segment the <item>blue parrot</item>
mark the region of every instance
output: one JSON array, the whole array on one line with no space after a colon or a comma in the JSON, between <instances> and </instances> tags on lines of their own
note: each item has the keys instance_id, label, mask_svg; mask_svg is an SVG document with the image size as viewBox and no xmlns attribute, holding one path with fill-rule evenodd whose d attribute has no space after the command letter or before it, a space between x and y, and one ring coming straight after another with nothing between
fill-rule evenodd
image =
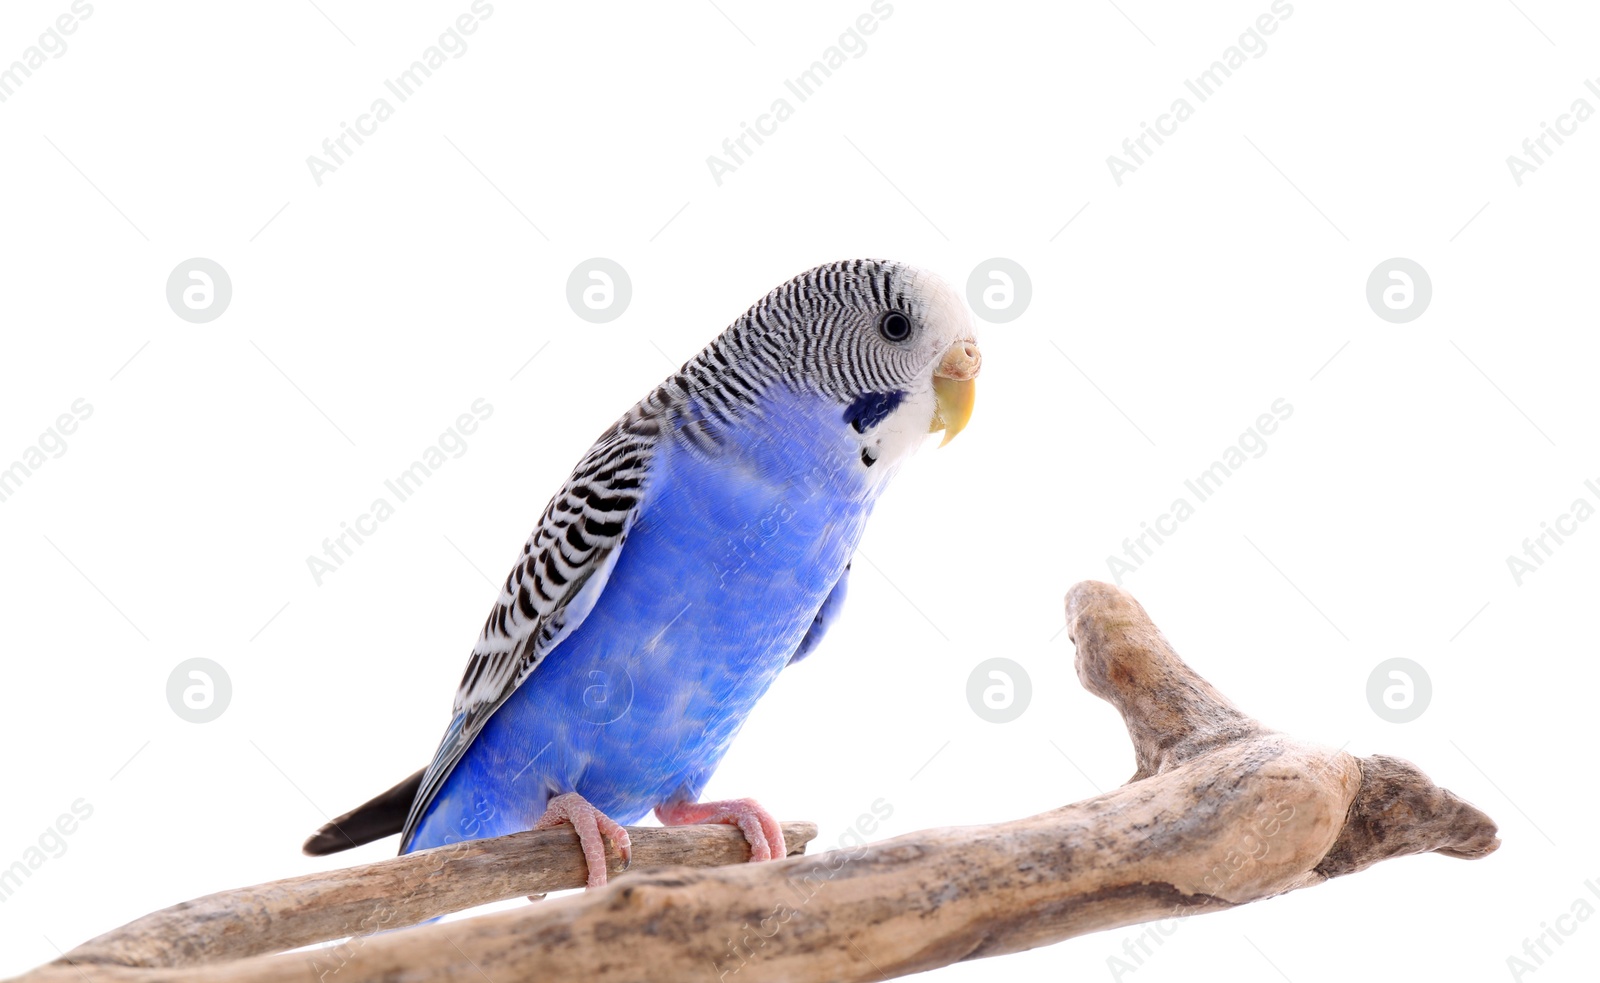
<instances>
[{"instance_id":1,"label":"blue parrot","mask_svg":"<svg viewBox=\"0 0 1600 983\"><path fill-rule=\"evenodd\" d=\"M889 261L851 260L815 267L771 291L602 434L547 506L503 586L472 652L436 756L425 769L316 832L304 846L309 855L331 853L399 831L401 854L455 842L571 823L581 838L592 887L606 883L605 843L630 858L626 825L654 810L662 824L727 823L742 829L755 862L787 854L778 822L752 799L700 803L699 796L754 706L786 666L812 653L843 603L850 564L875 501L903 462L931 431L953 437L969 420L981 358L964 305L951 287L928 273Z\"/></svg>"}]
</instances>

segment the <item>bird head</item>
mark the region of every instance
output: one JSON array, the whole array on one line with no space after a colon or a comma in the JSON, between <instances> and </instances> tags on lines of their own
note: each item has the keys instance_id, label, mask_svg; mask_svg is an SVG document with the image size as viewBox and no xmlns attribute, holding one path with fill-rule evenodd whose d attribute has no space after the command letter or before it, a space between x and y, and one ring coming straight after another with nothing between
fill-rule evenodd
<instances>
[{"instance_id":1,"label":"bird head","mask_svg":"<svg viewBox=\"0 0 1600 983\"><path fill-rule=\"evenodd\" d=\"M903 264L877 260L850 260L817 267L776 288L745 316L752 324L763 327L763 339L792 386L825 395L837 408L839 421L861 445L862 463L897 462L919 446L928 433L943 432L942 447L966 427L972 413L981 358L968 312L959 295L938 276Z\"/></svg>"}]
</instances>

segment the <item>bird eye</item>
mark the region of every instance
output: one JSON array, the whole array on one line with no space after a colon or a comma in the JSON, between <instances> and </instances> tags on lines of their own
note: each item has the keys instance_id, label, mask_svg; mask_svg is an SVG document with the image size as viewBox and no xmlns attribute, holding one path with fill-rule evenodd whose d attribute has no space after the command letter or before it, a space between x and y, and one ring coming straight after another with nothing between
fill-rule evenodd
<instances>
[{"instance_id":1,"label":"bird eye","mask_svg":"<svg viewBox=\"0 0 1600 983\"><path fill-rule=\"evenodd\" d=\"M892 342L898 342L903 341L910 336L912 329L911 321L906 315L898 311L889 311L882 316L879 322L879 331L884 338Z\"/></svg>"}]
</instances>

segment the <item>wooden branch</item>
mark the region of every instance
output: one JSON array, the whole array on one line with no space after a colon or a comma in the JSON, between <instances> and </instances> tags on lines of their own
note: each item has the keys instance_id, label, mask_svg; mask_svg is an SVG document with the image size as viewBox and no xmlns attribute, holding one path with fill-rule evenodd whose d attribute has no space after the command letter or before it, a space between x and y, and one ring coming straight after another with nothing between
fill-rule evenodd
<instances>
[{"instance_id":1,"label":"wooden branch","mask_svg":"<svg viewBox=\"0 0 1600 983\"><path fill-rule=\"evenodd\" d=\"M584 887L588 870L574 830L568 827L463 842L340 870L305 875L208 895L155 912L80 945L57 961L76 965L107 964L135 967L181 967L283 951L323 941L364 936L405 927L445 914L498 901ZM703 867L748 863L751 851L742 833L730 826L688 826L668 829L629 827L633 870L678 866ZM790 856L802 853L817 831L814 823L782 823ZM614 877L624 873L620 858L608 848L608 873Z\"/></svg>"},{"instance_id":2,"label":"wooden branch","mask_svg":"<svg viewBox=\"0 0 1600 983\"><path fill-rule=\"evenodd\" d=\"M1244 714L1180 660L1137 602L1111 585L1085 581L1067 595L1067 616L1082 683L1121 711L1134 743L1135 780L1114 791L1034 817L986 826L921 831L856 849L763 864L631 872L602 889L512 911L358 939L331 951L253 957L159 972L161 980L354 983L464 979L676 979L854 981L905 975L972 958L1002 954L1137 922L1224 909L1315 884L1393 857L1430 851L1461 858L1483 857L1499 846L1493 821L1398 758L1359 758L1272 732ZM189 921L183 906L102 939L22 978L32 983L110 983L155 980L152 971L104 964L128 951L175 953L177 963L261 951L299 937L275 927L276 919L302 917L348 933L353 915L398 886L390 868L373 865L327 875L339 888L297 878L303 902L341 912L328 918L288 906L274 912L223 910L225 894L201 901ZM452 866L435 878L429 905L405 907L409 921L454 905L534 891L510 862ZM576 840L568 837L564 863L574 885L580 881ZM364 900L351 906L340 891L358 891ZM509 837L471 849L499 850ZM481 878L504 887L460 883Z\"/></svg>"}]
</instances>

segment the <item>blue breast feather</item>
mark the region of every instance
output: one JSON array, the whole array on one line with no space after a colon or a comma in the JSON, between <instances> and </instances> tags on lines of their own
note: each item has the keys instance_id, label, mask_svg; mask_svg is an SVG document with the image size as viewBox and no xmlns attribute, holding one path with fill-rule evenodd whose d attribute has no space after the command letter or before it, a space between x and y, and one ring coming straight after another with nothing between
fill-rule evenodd
<instances>
[{"instance_id":1,"label":"blue breast feather","mask_svg":"<svg viewBox=\"0 0 1600 983\"><path fill-rule=\"evenodd\" d=\"M634 823L663 801L697 798L752 708L800 646L853 555L880 484L869 481L850 433L841 424L837 403L785 391L754 425L725 435L722 454L709 461L668 440L657 449L639 513L593 611L496 711L451 774L418 826L410 850L527 829L554 794L575 790L620 823Z\"/></svg>"}]
</instances>

